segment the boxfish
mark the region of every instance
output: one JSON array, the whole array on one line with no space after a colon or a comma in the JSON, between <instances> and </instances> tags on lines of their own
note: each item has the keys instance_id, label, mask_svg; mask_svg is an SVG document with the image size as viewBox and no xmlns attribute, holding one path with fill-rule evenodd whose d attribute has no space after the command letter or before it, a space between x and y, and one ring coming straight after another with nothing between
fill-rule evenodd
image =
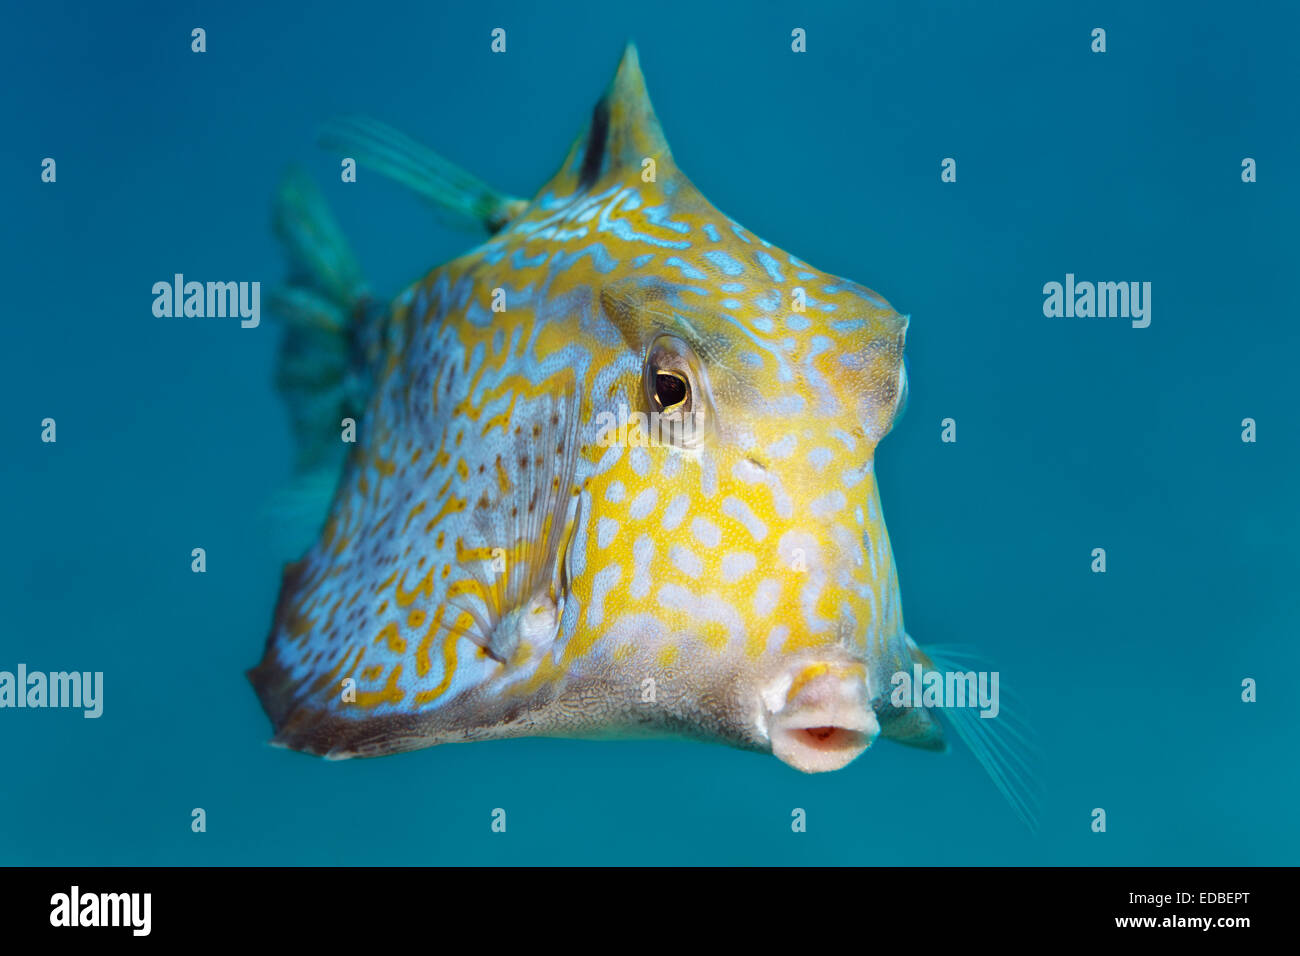
<instances>
[{"instance_id":1,"label":"boxfish","mask_svg":"<svg viewBox=\"0 0 1300 956\"><path fill-rule=\"evenodd\" d=\"M515 198L482 182L422 144L375 120L348 116L326 124L321 142L340 157L398 180L450 218L482 230L479 246L428 272L390 300L373 294L321 193L304 172L291 168L275 196L272 222L289 260L288 280L271 296L271 310L284 327L275 377L290 416L299 478L322 498L314 542L284 572L263 657L248 674L281 746L330 758L378 756L446 743L532 736L585 738L684 737L765 753L804 773L841 769L883 738L926 750L946 750L941 708L897 700L894 676L943 665L908 636L874 469L875 449L901 418L909 390L904 348L910 319L864 285L828 274L763 240L712 206L678 168L649 99L635 47L631 44L560 169L531 199ZM1023 818L1030 817L1029 770L1004 706L995 724L960 708L943 712Z\"/></svg>"}]
</instances>

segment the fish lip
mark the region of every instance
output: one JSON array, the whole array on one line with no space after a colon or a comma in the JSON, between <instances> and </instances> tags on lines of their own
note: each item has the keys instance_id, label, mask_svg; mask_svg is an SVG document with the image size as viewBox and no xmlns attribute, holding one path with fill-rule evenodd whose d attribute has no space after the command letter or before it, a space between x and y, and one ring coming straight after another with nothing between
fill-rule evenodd
<instances>
[{"instance_id":1,"label":"fish lip","mask_svg":"<svg viewBox=\"0 0 1300 956\"><path fill-rule=\"evenodd\" d=\"M772 752L778 759L797 770L807 773L824 772L841 769L868 749L880 731L873 715L846 718L838 715L830 718L824 715L804 714L791 721L775 721L771 729Z\"/></svg>"},{"instance_id":2,"label":"fish lip","mask_svg":"<svg viewBox=\"0 0 1300 956\"><path fill-rule=\"evenodd\" d=\"M789 766L806 773L826 772L842 768L868 749L881 731L875 714L868 704L867 686L864 667L819 663L795 668L771 684L763 696L772 754Z\"/></svg>"}]
</instances>

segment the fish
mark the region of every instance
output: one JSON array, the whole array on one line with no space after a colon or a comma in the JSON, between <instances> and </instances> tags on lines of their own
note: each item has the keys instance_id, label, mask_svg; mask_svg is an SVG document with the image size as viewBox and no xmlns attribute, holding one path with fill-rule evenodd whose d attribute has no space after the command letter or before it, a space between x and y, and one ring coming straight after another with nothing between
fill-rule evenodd
<instances>
[{"instance_id":1,"label":"fish","mask_svg":"<svg viewBox=\"0 0 1300 956\"><path fill-rule=\"evenodd\" d=\"M418 142L375 120L348 116L325 126L324 146L411 187L440 212L486 233L478 247L426 273L388 302L373 294L322 195L304 173L291 169L277 196L272 221L290 259L289 281L271 297L272 310L286 327L276 376L296 434L297 472L330 503L313 544L285 568L262 660L247 673L282 747L334 759L380 756L446 743L533 736L608 739L670 735L764 753L808 774L843 768L882 738L925 750L948 749L937 708L896 704L894 675L940 666L905 630L896 567L875 476L875 449L900 419L909 392L904 347L910 319L870 288L819 270L760 238L712 206L677 166L650 101L635 44L627 45L613 78L557 173L528 201L494 189ZM1030 817L1028 764L1010 737L966 713L946 715L1022 818Z\"/></svg>"}]
</instances>

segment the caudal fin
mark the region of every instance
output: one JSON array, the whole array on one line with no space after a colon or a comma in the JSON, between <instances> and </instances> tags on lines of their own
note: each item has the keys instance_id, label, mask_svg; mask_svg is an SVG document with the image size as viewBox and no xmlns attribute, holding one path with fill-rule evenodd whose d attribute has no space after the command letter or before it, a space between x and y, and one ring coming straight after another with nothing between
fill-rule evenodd
<instances>
[{"instance_id":1,"label":"caudal fin","mask_svg":"<svg viewBox=\"0 0 1300 956\"><path fill-rule=\"evenodd\" d=\"M291 488L272 505L280 532L288 531L285 544L317 529L339 474L347 446L340 438L344 418L359 419L369 388L366 358L361 353L365 337L358 334L372 318L368 292L358 264L318 189L302 169L288 169L273 200L272 227L288 258L288 279L270 295L270 313L285 326L277 358L276 383L289 415L295 448L295 474Z\"/></svg>"}]
</instances>

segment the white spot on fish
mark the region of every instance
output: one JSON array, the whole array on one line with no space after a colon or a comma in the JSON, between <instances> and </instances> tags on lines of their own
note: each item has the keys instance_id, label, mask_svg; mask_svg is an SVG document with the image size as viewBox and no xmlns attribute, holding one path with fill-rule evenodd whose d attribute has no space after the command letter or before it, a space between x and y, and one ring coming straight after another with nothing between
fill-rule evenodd
<instances>
[{"instance_id":1,"label":"white spot on fish","mask_svg":"<svg viewBox=\"0 0 1300 956\"><path fill-rule=\"evenodd\" d=\"M734 465L732 471L733 477L746 484L767 486L771 496L773 508L779 517L787 519L793 516L793 505L778 475L768 471L748 460L741 460Z\"/></svg>"},{"instance_id":2,"label":"white spot on fish","mask_svg":"<svg viewBox=\"0 0 1300 956\"><path fill-rule=\"evenodd\" d=\"M721 532L718 526L707 518L697 517L692 521L691 530L696 540L705 547L712 549L717 548L721 542Z\"/></svg>"},{"instance_id":3,"label":"white spot on fish","mask_svg":"<svg viewBox=\"0 0 1300 956\"><path fill-rule=\"evenodd\" d=\"M802 565L808 569L805 573L809 574L811 582L815 583L817 571L824 563L822 551L817 538L805 531L792 530L786 532L777 543L779 559L784 567L788 568L796 566L796 552L802 552Z\"/></svg>"},{"instance_id":4,"label":"white spot on fish","mask_svg":"<svg viewBox=\"0 0 1300 956\"><path fill-rule=\"evenodd\" d=\"M754 593L754 612L757 617L766 617L775 609L781 593L781 581L769 578L758 583Z\"/></svg>"},{"instance_id":5,"label":"white spot on fish","mask_svg":"<svg viewBox=\"0 0 1300 956\"><path fill-rule=\"evenodd\" d=\"M652 541L648 535L640 535L633 545L633 576L629 586L629 592L634 598L643 599L648 595L651 587L650 569L655 549Z\"/></svg>"},{"instance_id":6,"label":"white spot on fish","mask_svg":"<svg viewBox=\"0 0 1300 956\"><path fill-rule=\"evenodd\" d=\"M629 517L635 520L645 520L653 510L657 502L658 491L654 486L648 486L639 493L629 506Z\"/></svg>"},{"instance_id":7,"label":"white spot on fish","mask_svg":"<svg viewBox=\"0 0 1300 956\"><path fill-rule=\"evenodd\" d=\"M678 544L671 547L669 553L670 560L675 567L690 579L698 579L703 573L703 565L698 556L690 549Z\"/></svg>"},{"instance_id":8,"label":"white spot on fish","mask_svg":"<svg viewBox=\"0 0 1300 956\"><path fill-rule=\"evenodd\" d=\"M728 496L722 500L721 509L724 514L740 523L749 533L754 542L761 542L767 535L768 529L765 523L755 515L748 503L741 499L733 496Z\"/></svg>"},{"instance_id":9,"label":"white spot on fish","mask_svg":"<svg viewBox=\"0 0 1300 956\"><path fill-rule=\"evenodd\" d=\"M752 245L752 240L746 235L746 231L737 223L733 221L730 221L730 225L734 234L743 241Z\"/></svg>"},{"instance_id":10,"label":"white spot on fish","mask_svg":"<svg viewBox=\"0 0 1300 956\"><path fill-rule=\"evenodd\" d=\"M721 561L721 572L724 582L733 583L743 578L752 572L756 566L756 558L751 552L728 552Z\"/></svg>"},{"instance_id":11,"label":"white spot on fish","mask_svg":"<svg viewBox=\"0 0 1300 956\"><path fill-rule=\"evenodd\" d=\"M671 256L664 261L666 265L679 269L686 278L697 279L703 279L707 278L706 274L697 269L677 256Z\"/></svg>"},{"instance_id":12,"label":"white spot on fish","mask_svg":"<svg viewBox=\"0 0 1300 956\"><path fill-rule=\"evenodd\" d=\"M636 232L627 220L617 219L607 225L602 221L601 228L607 228L618 238L628 243L652 245L660 248L683 249L690 249L691 243L687 240L668 240Z\"/></svg>"},{"instance_id":13,"label":"white spot on fish","mask_svg":"<svg viewBox=\"0 0 1300 956\"><path fill-rule=\"evenodd\" d=\"M547 251L543 251L532 257L528 257L524 255L524 250L521 248L516 250L515 254L511 258L511 263L514 268L519 269L528 269L540 267L546 260L549 254Z\"/></svg>"},{"instance_id":14,"label":"white spot on fish","mask_svg":"<svg viewBox=\"0 0 1300 956\"><path fill-rule=\"evenodd\" d=\"M864 552L859 536L855 535L847 526L841 523L836 523L832 528L832 533L837 551L842 555L851 555L855 565L860 567L864 562ZM853 576L847 572L844 572L842 584L850 584Z\"/></svg>"},{"instance_id":15,"label":"white spot on fish","mask_svg":"<svg viewBox=\"0 0 1300 956\"><path fill-rule=\"evenodd\" d=\"M604 612L604 601L610 590L618 581L621 576L621 568L616 562L607 565L594 575L592 580L591 599L587 609L587 623L590 628L599 627L603 620Z\"/></svg>"},{"instance_id":16,"label":"white spot on fish","mask_svg":"<svg viewBox=\"0 0 1300 956\"><path fill-rule=\"evenodd\" d=\"M704 253L704 257L725 274L731 276L738 276L744 273L744 266L733 257L721 250L710 250Z\"/></svg>"},{"instance_id":17,"label":"white spot on fish","mask_svg":"<svg viewBox=\"0 0 1300 956\"><path fill-rule=\"evenodd\" d=\"M590 256L593 268L598 272L605 274L615 271L619 262L612 257L601 243L594 243L590 246L566 255L563 251L557 251L552 260L553 267L562 271L571 268L576 262L585 257Z\"/></svg>"},{"instance_id":18,"label":"white spot on fish","mask_svg":"<svg viewBox=\"0 0 1300 956\"><path fill-rule=\"evenodd\" d=\"M646 449L638 446L630 449L630 465L635 474L640 477L648 477L651 469L651 459Z\"/></svg>"},{"instance_id":19,"label":"white spot on fish","mask_svg":"<svg viewBox=\"0 0 1300 956\"><path fill-rule=\"evenodd\" d=\"M792 433L787 433L783 438L769 446L767 450L767 456L774 460L783 460L793 454L797 444L797 437Z\"/></svg>"},{"instance_id":20,"label":"white spot on fish","mask_svg":"<svg viewBox=\"0 0 1300 956\"><path fill-rule=\"evenodd\" d=\"M689 507L690 499L686 494L680 493L670 502L663 514L662 526L665 531L674 531L684 518Z\"/></svg>"},{"instance_id":21,"label":"white spot on fish","mask_svg":"<svg viewBox=\"0 0 1300 956\"><path fill-rule=\"evenodd\" d=\"M615 443L608 446L603 454L592 470L592 476L601 475L613 468L621 459L625 449L620 445Z\"/></svg>"},{"instance_id":22,"label":"white spot on fish","mask_svg":"<svg viewBox=\"0 0 1300 956\"><path fill-rule=\"evenodd\" d=\"M717 492L717 476L716 463L712 454L705 450L701 455L699 460L701 471L701 493L707 499L711 499Z\"/></svg>"},{"instance_id":23,"label":"white spot on fish","mask_svg":"<svg viewBox=\"0 0 1300 956\"><path fill-rule=\"evenodd\" d=\"M817 518L826 518L843 510L848 505L843 491L836 489L824 495L811 501L808 505L810 513Z\"/></svg>"},{"instance_id":24,"label":"white spot on fish","mask_svg":"<svg viewBox=\"0 0 1300 956\"><path fill-rule=\"evenodd\" d=\"M808 455L808 460L809 464L815 471L819 472L825 469L833 459L833 453L830 448L822 447L818 447L811 450Z\"/></svg>"},{"instance_id":25,"label":"white spot on fish","mask_svg":"<svg viewBox=\"0 0 1300 956\"><path fill-rule=\"evenodd\" d=\"M783 275L780 271L778 264L774 258L766 252L760 250L755 253L757 259L772 280L782 284L786 281Z\"/></svg>"},{"instance_id":26,"label":"white spot on fish","mask_svg":"<svg viewBox=\"0 0 1300 956\"><path fill-rule=\"evenodd\" d=\"M644 211L645 218L654 225L669 229L684 234L690 231L689 223L682 221L674 221L669 219L670 205L664 204L652 207L647 207Z\"/></svg>"},{"instance_id":27,"label":"white spot on fish","mask_svg":"<svg viewBox=\"0 0 1300 956\"><path fill-rule=\"evenodd\" d=\"M870 467L861 467L845 470L842 474L842 481L844 486L851 489L863 481L870 472Z\"/></svg>"},{"instance_id":28,"label":"white spot on fish","mask_svg":"<svg viewBox=\"0 0 1300 956\"><path fill-rule=\"evenodd\" d=\"M664 461L662 469L662 475L667 479L674 479L681 470L681 457L676 454L670 454L664 457Z\"/></svg>"},{"instance_id":29,"label":"white spot on fish","mask_svg":"<svg viewBox=\"0 0 1300 956\"><path fill-rule=\"evenodd\" d=\"M663 587L659 593L659 602L663 607L687 613L695 620L707 623L719 623L725 627L731 639L735 640L744 634L744 622L734 607L727 601L715 594L700 595L689 589L670 584Z\"/></svg>"}]
</instances>

